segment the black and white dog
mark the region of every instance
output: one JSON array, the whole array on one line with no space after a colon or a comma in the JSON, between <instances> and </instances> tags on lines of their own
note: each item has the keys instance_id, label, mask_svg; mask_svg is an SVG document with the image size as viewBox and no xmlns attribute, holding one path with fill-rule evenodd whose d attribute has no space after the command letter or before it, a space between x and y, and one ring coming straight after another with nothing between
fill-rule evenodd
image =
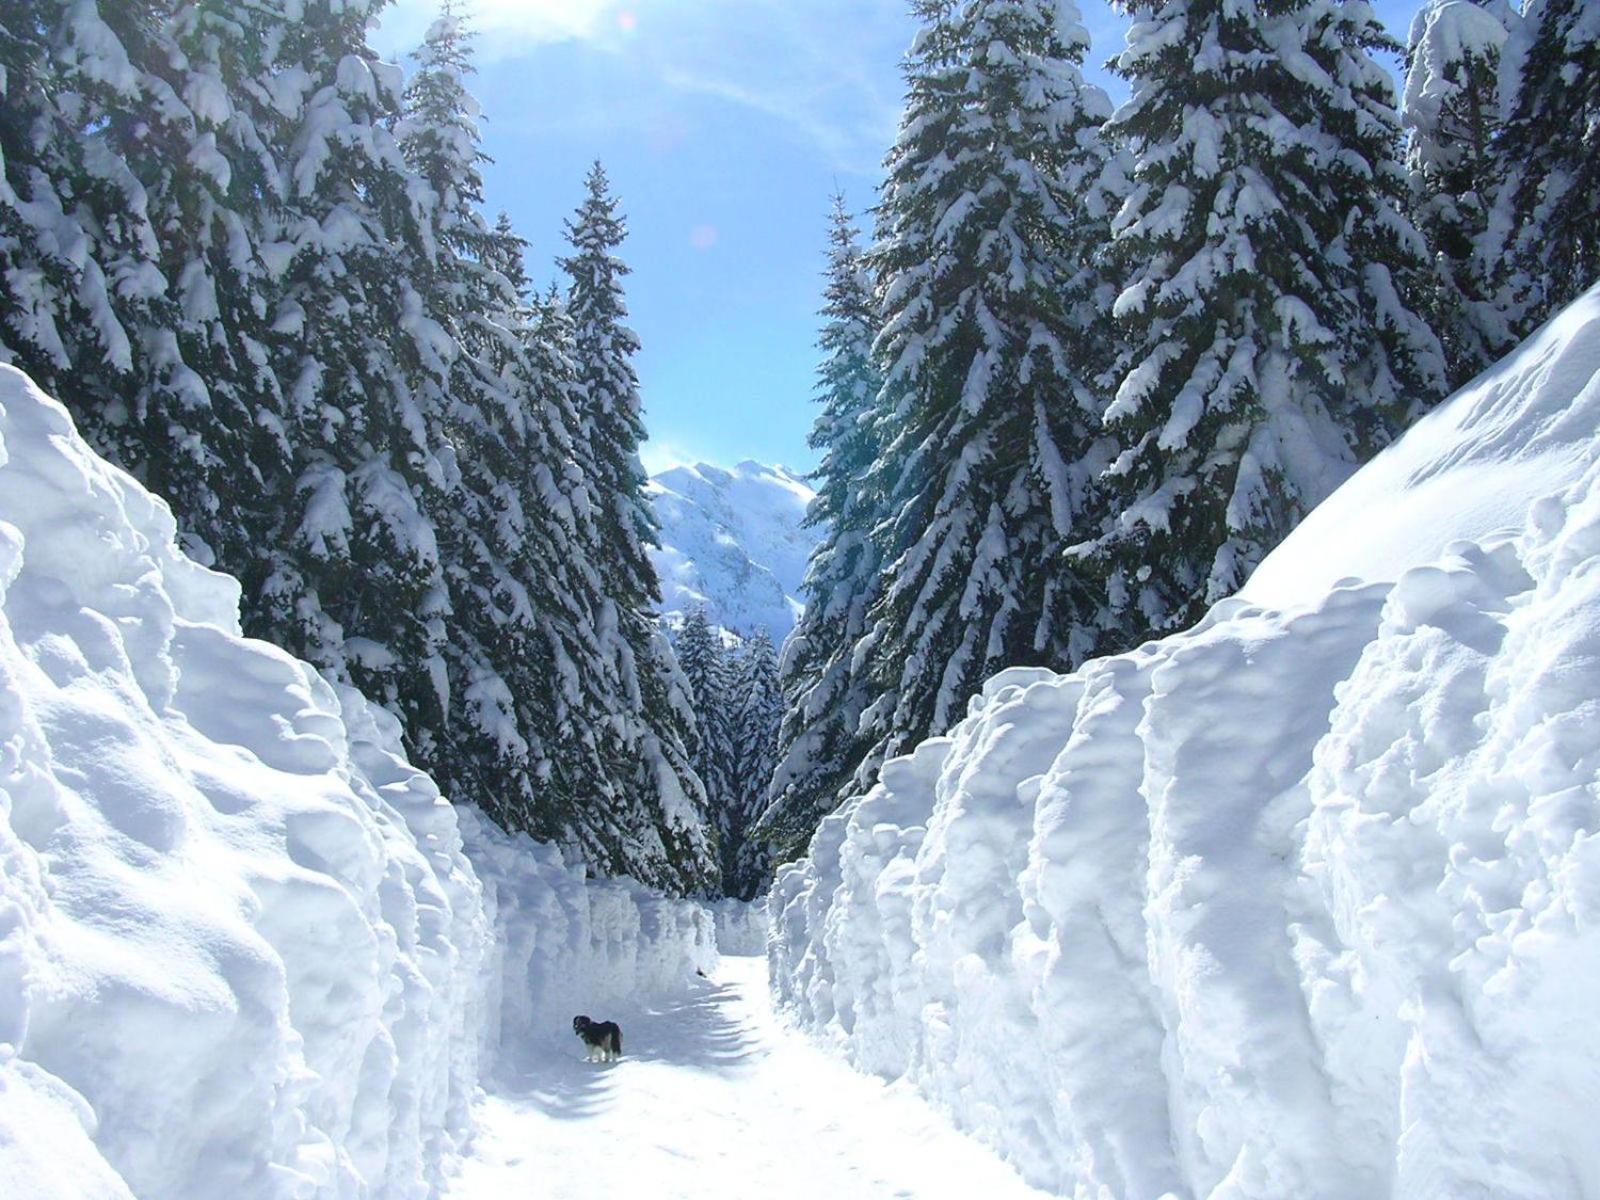
<instances>
[{"instance_id":1,"label":"black and white dog","mask_svg":"<svg viewBox=\"0 0 1600 1200\"><path fill-rule=\"evenodd\" d=\"M620 1028L615 1022L595 1022L583 1014L572 1019L573 1031L587 1046L586 1061L612 1062L622 1055L622 1036Z\"/></svg>"}]
</instances>

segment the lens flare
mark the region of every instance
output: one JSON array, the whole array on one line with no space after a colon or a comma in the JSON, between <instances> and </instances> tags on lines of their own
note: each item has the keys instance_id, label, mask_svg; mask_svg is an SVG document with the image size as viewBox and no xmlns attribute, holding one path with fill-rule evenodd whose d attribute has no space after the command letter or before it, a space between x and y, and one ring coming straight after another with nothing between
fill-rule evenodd
<instances>
[{"instance_id":1,"label":"lens flare","mask_svg":"<svg viewBox=\"0 0 1600 1200\"><path fill-rule=\"evenodd\" d=\"M616 20L618 28L621 32L630 34L636 31L638 26L638 16L633 10L624 10L618 14Z\"/></svg>"},{"instance_id":2,"label":"lens flare","mask_svg":"<svg viewBox=\"0 0 1600 1200\"><path fill-rule=\"evenodd\" d=\"M707 251L713 248L719 240L719 231L714 225L704 224L695 227L690 234L690 243L696 250Z\"/></svg>"}]
</instances>

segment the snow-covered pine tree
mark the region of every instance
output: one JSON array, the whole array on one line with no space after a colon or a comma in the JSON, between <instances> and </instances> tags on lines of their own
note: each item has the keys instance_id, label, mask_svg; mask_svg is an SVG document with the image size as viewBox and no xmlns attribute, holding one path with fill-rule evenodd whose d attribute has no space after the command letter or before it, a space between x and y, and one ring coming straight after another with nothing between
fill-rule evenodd
<instances>
[{"instance_id":1,"label":"snow-covered pine tree","mask_svg":"<svg viewBox=\"0 0 1600 1200\"><path fill-rule=\"evenodd\" d=\"M131 178L97 179L83 162L93 138L81 135L103 124L106 105L92 84L62 87L71 77L59 56L72 42L68 4L47 0L0 0L0 167L0 357L26 371L80 414L99 415L105 398L78 398L71 386L78 361L93 353L102 364L100 376L129 376L134 369L132 339L112 309L111 290L83 220L103 208L130 214L140 209L138 190ZM126 82L132 66L121 73L110 68L127 62L126 52L108 29L99 44L111 51L112 64L94 74ZM84 420L85 432L94 435L94 425ZM92 6L84 18L99 21Z\"/></svg>"},{"instance_id":2,"label":"snow-covered pine tree","mask_svg":"<svg viewBox=\"0 0 1600 1200\"><path fill-rule=\"evenodd\" d=\"M1127 282L1115 308L1129 346L1105 421L1119 441L1119 455L1105 477L1107 519L1101 532L1077 552L1102 581L1111 612L1099 649L1122 650L1152 634L1182 628L1237 588L1272 547L1363 458L1390 439L1406 417L1435 401L1445 389L1441 349L1418 309L1426 301L1427 248L1404 212L1407 196L1392 82L1370 53L1394 48L1368 6L1327 0L1139 0L1127 47L1115 64L1134 90L1108 127L1134 153L1134 192L1116 221L1117 246Z\"/></svg>"},{"instance_id":3,"label":"snow-covered pine tree","mask_svg":"<svg viewBox=\"0 0 1600 1200\"><path fill-rule=\"evenodd\" d=\"M855 787L868 785L882 760L951 725L986 678L1001 667L1024 664L1070 667L1088 651L1091 597L1064 549L1085 537L1084 514L1093 479L1104 461L1096 427L1101 401L1089 383L1103 359L1091 330L1099 298L1095 258L1108 226L1090 202L1106 162L1097 131L1111 109L1106 96L1080 76L1087 36L1069 0L973 0L957 16L936 11L911 72L908 106L889 169L873 260L881 281L884 325L877 347L885 378L879 421L883 449L872 477L891 514L878 530L889 580L862 645L876 696L862 717L873 747L859 767Z\"/></svg>"},{"instance_id":4,"label":"snow-covered pine tree","mask_svg":"<svg viewBox=\"0 0 1600 1200\"><path fill-rule=\"evenodd\" d=\"M1524 336L1600 278L1600 6L1590 0L1528 0L1521 27L1507 53L1512 100L1503 138L1507 177L1483 254L1491 260L1503 255L1510 260L1509 301L1518 332Z\"/></svg>"},{"instance_id":5,"label":"snow-covered pine tree","mask_svg":"<svg viewBox=\"0 0 1600 1200\"><path fill-rule=\"evenodd\" d=\"M860 718L872 697L865 674L857 669L855 650L868 628L868 614L881 589L880 559L874 533L884 514L884 498L868 489L880 451L875 406L883 383L871 356L880 327L871 276L859 244L859 234L841 196L835 197L831 218L816 400L821 407L809 439L822 461L813 476L817 495L807 512L807 523L823 532L810 561L804 585L807 605L784 648L780 668L784 702L779 755L752 840L766 847L762 855L782 862L798 855L868 750L859 733Z\"/></svg>"},{"instance_id":6,"label":"snow-covered pine tree","mask_svg":"<svg viewBox=\"0 0 1600 1200\"><path fill-rule=\"evenodd\" d=\"M284 435L293 452L294 479L273 528L262 535L273 554L249 628L363 690L403 718L410 752L429 762L451 701L445 656L449 600L433 513L441 512L445 483L439 414L430 410L456 349L448 334L426 309L424 279L432 249L425 211L415 203L421 185L402 157L392 129L400 112L399 69L380 62L365 40L380 0L353 0L347 3L306 5L288 29L271 77L258 82L291 117L282 128L285 195L271 239L278 272L270 309L276 372L284 387Z\"/></svg>"},{"instance_id":7,"label":"snow-covered pine tree","mask_svg":"<svg viewBox=\"0 0 1600 1200\"><path fill-rule=\"evenodd\" d=\"M593 479L578 463L590 448L578 443L583 434L582 395L574 365L575 337L565 300L554 285L527 309L521 336L526 356L536 376L544 381L551 452L538 458L531 477L536 500L557 514L566 537L558 566L585 615L571 620L566 604L545 606L540 613L553 664L560 716L546 752L554 774L537 799L539 812L559 814L565 830L549 837L578 847L584 858L609 874L628 874L670 891L706 892L710 886L703 874L686 873L667 850L683 836L653 826L661 807L648 802L653 796L673 794L670 779L657 790L639 788L638 771L643 756L657 752L675 778L688 770L694 730L692 692L669 648L652 642L654 658L661 668L654 681L656 701L669 709L679 742L637 737L642 697L632 651L618 655L615 611L593 557L601 538L596 524ZM688 800L703 805L703 788L695 778ZM513 278L525 290L519 250ZM502 238L509 228L503 220L496 234Z\"/></svg>"},{"instance_id":8,"label":"snow-covered pine tree","mask_svg":"<svg viewBox=\"0 0 1600 1200\"><path fill-rule=\"evenodd\" d=\"M712 870L682 749L629 715L649 704L681 724L691 719L681 679L652 629L638 638L654 667L644 674L614 643L619 627L595 565L594 490L574 459L577 390L568 327L517 298L506 229L488 230L480 217L475 105L460 85L465 56L440 41L400 122L399 72L378 62L364 41L375 3L73 2L0 0L0 351L64 398L100 449L169 497L191 548L243 580L246 626L365 688L404 717L411 751L463 799L507 798L545 821L536 831L576 847L595 865L677 890L703 890Z\"/></svg>"},{"instance_id":9,"label":"snow-covered pine tree","mask_svg":"<svg viewBox=\"0 0 1600 1200\"><path fill-rule=\"evenodd\" d=\"M1407 130L1406 163L1410 171L1416 224L1431 246L1438 274L1428 313L1444 347L1453 386L1461 384L1500 357L1514 343L1510 327L1497 301L1498 269L1479 254L1502 174L1500 159L1503 149L1499 84L1502 54L1514 16L1505 0L1430 0L1416 16L1411 27L1401 119Z\"/></svg>"},{"instance_id":10,"label":"snow-covered pine tree","mask_svg":"<svg viewBox=\"0 0 1600 1200\"><path fill-rule=\"evenodd\" d=\"M63 4L47 0L6 17L6 47L17 63L1 122L8 183L0 192L0 226L16 230L3 249L7 293L19 302L13 315L0 314L0 337L10 356L66 402L96 447L170 500L190 552L252 581L251 561L287 466L275 419L280 399L268 358L262 221L278 203L279 171L262 129L280 118L259 84L277 75L272 55L286 29L284 13L265 2L238 13L219 3Z\"/></svg>"},{"instance_id":11,"label":"snow-covered pine tree","mask_svg":"<svg viewBox=\"0 0 1600 1200\"><path fill-rule=\"evenodd\" d=\"M691 753L692 766L704 786L709 812L723 836L719 845L724 857L732 847L726 836L728 804L733 793L735 759L733 711L735 676L720 632L710 624L704 608L696 607L687 615L674 641L674 649L694 706L696 736Z\"/></svg>"},{"instance_id":12,"label":"snow-covered pine tree","mask_svg":"<svg viewBox=\"0 0 1600 1200\"><path fill-rule=\"evenodd\" d=\"M762 845L751 836L765 805L767 786L776 766L779 733L784 711L777 653L766 630L760 629L740 646L732 666L732 681L727 696L732 728L729 790L720 809L724 890L729 896L749 901L761 892L770 866Z\"/></svg>"},{"instance_id":13,"label":"snow-covered pine tree","mask_svg":"<svg viewBox=\"0 0 1600 1200\"><path fill-rule=\"evenodd\" d=\"M483 214L479 111L465 80L472 69L469 31L454 4L446 2L417 52L397 134L407 162L423 186L412 193L431 255L417 265L422 301L448 341L436 373L423 373L424 408L439 424L431 439L442 448L442 502L435 518L449 594L449 637L445 652L450 703L422 761L449 794L478 800L500 824L550 840L577 842L566 807L549 792L556 776L546 749L569 701L550 653L563 641L546 639L547 630L581 624L585 614L570 602L566 530L551 527L559 509L532 493L536 473L554 451L545 432L547 383L532 371L521 332L521 242L508 227L491 230Z\"/></svg>"},{"instance_id":14,"label":"snow-covered pine tree","mask_svg":"<svg viewBox=\"0 0 1600 1200\"><path fill-rule=\"evenodd\" d=\"M626 226L601 163L596 162L585 180L586 196L567 229L572 251L561 263L571 280L567 304L572 325L584 437L597 494L597 512L608 569L616 572L613 594L625 610L639 612L659 602L659 583L647 553L659 534L645 490L648 480L638 455L646 434L633 359L640 347L636 336L628 326L623 284L630 270L615 254L626 238Z\"/></svg>"},{"instance_id":15,"label":"snow-covered pine tree","mask_svg":"<svg viewBox=\"0 0 1600 1200\"><path fill-rule=\"evenodd\" d=\"M596 591L594 610L602 660L613 665L615 684L604 727L613 743L606 755L616 774L634 838L644 840L634 857L662 855L662 862L651 870L671 877L672 887L685 892L714 892L718 884L714 850L708 831L705 792L691 765L687 748L693 737L693 713L670 645L653 612L660 601L659 582L647 552L657 539L657 526L645 490L647 478L638 455L645 434L634 359L639 342L628 326L623 282L629 270L617 255L627 230L603 168L597 162L586 179L586 197L567 227L571 251L560 263L570 279L565 318L571 331L577 427L571 440L589 489L589 507L594 533L587 557Z\"/></svg>"}]
</instances>

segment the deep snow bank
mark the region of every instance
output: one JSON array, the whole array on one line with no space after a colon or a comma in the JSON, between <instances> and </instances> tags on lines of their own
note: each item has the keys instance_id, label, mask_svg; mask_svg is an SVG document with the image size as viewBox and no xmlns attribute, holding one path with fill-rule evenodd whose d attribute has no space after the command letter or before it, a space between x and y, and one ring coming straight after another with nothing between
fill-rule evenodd
<instances>
[{"instance_id":1,"label":"deep snow bank","mask_svg":"<svg viewBox=\"0 0 1600 1200\"><path fill-rule=\"evenodd\" d=\"M237 584L181 557L168 509L89 452L63 410L10 368L0 368L0 1038L0 1174L7 1197L416 1197L437 1180L466 1129L478 1070L482 969L490 932L449 805L400 755L394 720L276 649L239 636Z\"/></svg>"},{"instance_id":2,"label":"deep snow bank","mask_svg":"<svg viewBox=\"0 0 1600 1200\"><path fill-rule=\"evenodd\" d=\"M709 906L715 923L718 953L732 956L756 956L765 954L768 928L765 897L752 901L744 901L728 898L714 902Z\"/></svg>"},{"instance_id":3,"label":"deep snow bank","mask_svg":"<svg viewBox=\"0 0 1600 1200\"><path fill-rule=\"evenodd\" d=\"M713 917L700 905L665 899L634 883L590 880L553 848L499 833L472 810L455 810L404 757L395 719L287 654L239 635L237 584L182 557L167 507L88 450L63 410L12 369L0 367L0 1192L7 1200L403 1198L432 1195L468 1136L480 1069L507 1038L567 1030L576 1007L683 992L695 969L715 965Z\"/></svg>"},{"instance_id":4,"label":"deep snow bank","mask_svg":"<svg viewBox=\"0 0 1600 1200\"><path fill-rule=\"evenodd\" d=\"M911 1079L1043 1186L1078 1197L1358 1200L1381 1197L1534 1200L1600 1195L1600 1025L1593 1018L1600 966L1600 301L1593 292L1336 493L1262 568L1242 599L1221 604L1198 629L1065 676L1012 671L993 681L961 727L885 768L882 785L823 823L807 859L781 872L772 894L771 973L783 1007L872 1072Z\"/></svg>"},{"instance_id":5,"label":"deep snow bank","mask_svg":"<svg viewBox=\"0 0 1600 1200\"><path fill-rule=\"evenodd\" d=\"M472 809L463 809L460 822L469 855L483 883L485 905L499 932L489 968L489 1044L506 1046L529 1041L571 1043L571 1017L580 1013L595 1015L683 994L698 970L711 971L717 963L716 932L711 912L696 902L664 897L631 880L588 879L584 866L566 864L557 848L503 832Z\"/></svg>"}]
</instances>

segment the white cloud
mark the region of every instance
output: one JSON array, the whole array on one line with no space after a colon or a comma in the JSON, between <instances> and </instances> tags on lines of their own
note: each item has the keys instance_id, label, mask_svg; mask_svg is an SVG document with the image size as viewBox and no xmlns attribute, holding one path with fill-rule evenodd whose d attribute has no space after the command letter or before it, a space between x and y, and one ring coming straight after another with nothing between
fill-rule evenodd
<instances>
[{"instance_id":1,"label":"white cloud","mask_svg":"<svg viewBox=\"0 0 1600 1200\"><path fill-rule=\"evenodd\" d=\"M775 119L818 148L839 171L873 174L892 135L901 99L894 67L911 31L902 0L612 0L469 0L479 55L486 61L509 61L549 43L578 40L626 57L639 74L641 91L663 87L670 93L712 97ZM374 40L381 52L397 56L416 46L437 9L437 0L400 0L388 10Z\"/></svg>"},{"instance_id":2,"label":"white cloud","mask_svg":"<svg viewBox=\"0 0 1600 1200\"><path fill-rule=\"evenodd\" d=\"M706 456L697 454L685 446L669 439L653 438L641 445L640 456L643 466L650 475L654 476L674 467L692 465L707 461Z\"/></svg>"},{"instance_id":3,"label":"white cloud","mask_svg":"<svg viewBox=\"0 0 1600 1200\"><path fill-rule=\"evenodd\" d=\"M608 31L622 32L618 20L630 7L619 0L469 0L465 7L479 36L479 52L491 58L511 57L530 46L557 41L598 38ZM393 54L405 53L417 44L439 10L438 0L398 0L385 11L374 43L382 52Z\"/></svg>"}]
</instances>

